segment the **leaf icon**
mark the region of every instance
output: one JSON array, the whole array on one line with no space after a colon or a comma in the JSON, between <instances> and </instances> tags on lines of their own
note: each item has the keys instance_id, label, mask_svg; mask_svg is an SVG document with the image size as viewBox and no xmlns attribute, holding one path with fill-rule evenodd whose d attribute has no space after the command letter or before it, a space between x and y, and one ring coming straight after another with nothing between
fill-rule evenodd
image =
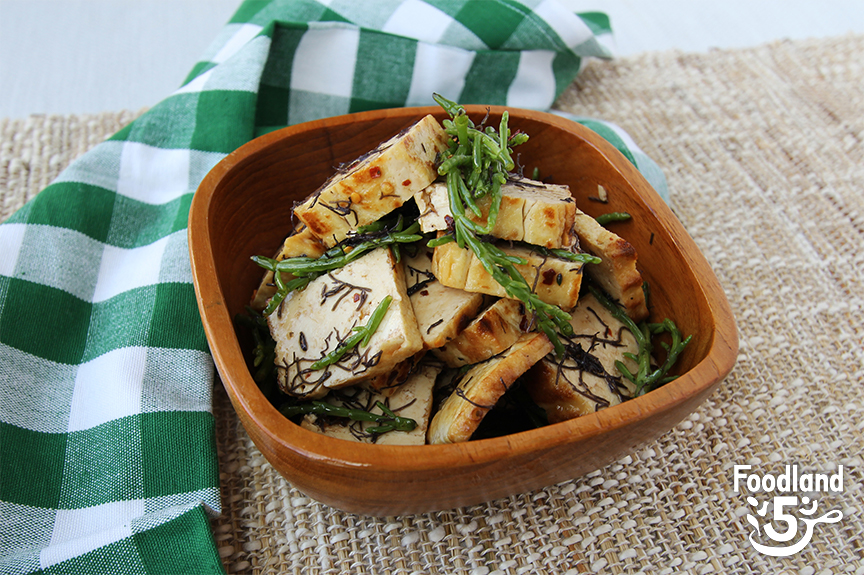
<instances>
[{"instance_id":1,"label":"leaf icon","mask_svg":"<svg viewBox=\"0 0 864 575\"><path fill-rule=\"evenodd\" d=\"M748 522L755 528L756 532L756 533L760 533L760 525L756 518L752 515L748 513L746 516Z\"/></svg>"}]
</instances>

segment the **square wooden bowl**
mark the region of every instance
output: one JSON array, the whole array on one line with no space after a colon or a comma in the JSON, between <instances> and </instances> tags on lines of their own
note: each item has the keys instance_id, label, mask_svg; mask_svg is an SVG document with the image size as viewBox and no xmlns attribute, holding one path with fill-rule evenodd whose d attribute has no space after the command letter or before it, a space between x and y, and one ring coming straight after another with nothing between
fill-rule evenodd
<instances>
[{"instance_id":1,"label":"square wooden bowl","mask_svg":"<svg viewBox=\"0 0 864 575\"><path fill-rule=\"evenodd\" d=\"M189 248L200 313L218 373L249 436L277 471L308 496L346 511L379 516L423 512L470 505L537 489L583 475L618 459L669 430L703 401L734 366L738 344L735 322L724 293L709 265L670 209L622 154L591 130L569 120L545 113L510 108L510 127L530 134L530 141L516 149L527 175L536 167L551 182L568 185L580 209L594 216L613 210L631 213L631 221L615 224L614 230L637 248L640 269L651 288L652 319L673 317L683 334L694 336L676 366L677 380L638 398L574 420L508 436L450 445L388 446L348 442L308 431L283 417L258 389L247 366L248 341L235 328L234 315L243 312L263 273L249 258L254 254L272 255L291 229L293 204L317 189L340 163L350 162L428 113L443 119L446 115L437 107L381 110L336 117L289 127L257 138L226 157L205 177L194 196L189 215ZM491 125L497 125L504 107L466 106L476 123L489 111ZM607 205L588 200L597 195L599 184L609 193Z\"/></svg>"}]
</instances>

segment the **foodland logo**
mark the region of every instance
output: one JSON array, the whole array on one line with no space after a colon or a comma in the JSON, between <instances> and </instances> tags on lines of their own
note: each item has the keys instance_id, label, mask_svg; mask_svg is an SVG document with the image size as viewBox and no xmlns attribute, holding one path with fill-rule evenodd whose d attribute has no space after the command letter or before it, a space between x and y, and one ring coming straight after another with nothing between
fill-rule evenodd
<instances>
[{"instance_id":1,"label":"foodland logo","mask_svg":"<svg viewBox=\"0 0 864 575\"><path fill-rule=\"evenodd\" d=\"M783 473L779 475L750 473L752 465L734 465L733 475L734 491L738 493L741 486L745 486L750 493L754 494L760 491L767 493L779 493L783 495L773 495L773 523L784 524L786 528L778 532L770 522L764 526L764 531L768 538L778 543L785 543L794 540L799 530L799 518L806 528L798 541L784 546L764 545L754 540L754 536L761 535L760 519L767 515L769 504L768 500L761 502L752 495L747 496L746 500L754 509L759 518L749 513L745 516L755 530L750 533L749 541L756 550L766 555L777 557L791 556L803 550L813 537L815 526L820 523L836 523L844 517L840 510L833 510L815 518L819 500L805 495L799 498L795 493L822 493L826 492L841 493L843 489L843 466L839 465L836 474L805 473L799 474L797 465L786 465ZM802 517L790 513L785 513L785 509L796 510Z\"/></svg>"}]
</instances>

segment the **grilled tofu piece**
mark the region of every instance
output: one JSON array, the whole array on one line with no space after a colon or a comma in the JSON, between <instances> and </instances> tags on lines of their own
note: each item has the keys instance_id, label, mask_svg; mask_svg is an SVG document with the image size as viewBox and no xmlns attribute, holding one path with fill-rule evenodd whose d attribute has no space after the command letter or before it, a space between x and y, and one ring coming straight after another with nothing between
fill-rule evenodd
<instances>
[{"instance_id":1,"label":"grilled tofu piece","mask_svg":"<svg viewBox=\"0 0 864 575\"><path fill-rule=\"evenodd\" d=\"M524 304L517 300L502 298L492 304L477 317L452 341L432 352L437 358L443 361L450 367L458 367L482 362L512 346L523 333L522 324L526 322Z\"/></svg>"},{"instance_id":2,"label":"grilled tofu piece","mask_svg":"<svg viewBox=\"0 0 864 575\"><path fill-rule=\"evenodd\" d=\"M611 296L621 304L628 315L635 321L640 321L649 315L642 286L643 278L637 267L637 254L634 247L627 241L605 228L589 215L577 210L574 222L574 230L577 235L580 247L586 252L601 258L602 263L589 265L585 272Z\"/></svg>"},{"instance_id":3,"label":"grilled tofu piece","mask_svg":"<svg viewBox=\"0 0 864 575\"><path fill-rule=\"evenodd\" d=\"M516 265L517 269L541 300L547 303L558 305L567 312L577 304L581 284L583 264L540 254L527 247L511 247L499 246L506 254L523 258L528 263L524 265ZM447 286L471 292L477 292L499 297L508 297L503 287L486 271L481 262L469 248L461 249L454 241L434 248L432 271L441 283Z\"/></svg>"},{"instance_id":4,"label":"grilled tofu piece","mask_svg":"<svg viewBox=\"0 0 864 575\"><path fill-rule=\"evenodd\" d=\"M323 400L334 405L363 410L375 413L383 413L376 403L381 402L399 416L413 419L417 426L411 431L401 431L395 430L380 434L370 433L368 429L379 424L374 422L352 421L343 418L321 417L311 414L306 415L301 422L301 427L332 437L353 441L386 445L425 445L429 419L431 414L433 389L438 374L442 366L430 363L422 363L398 386L385 388L377 391L360 386L355 386L330 392Z\"/></svg>"},{"instance_id":5,"label":"grilled tofu piece","mask_svg":"<svg viewBox=\"0 0 864 575\"><path fill-rule=\"evenodd\" d=\"M429 426L428 443L433 444L453 443L468 441L482 420L514 382L534 364L554 349L545 334L535 332L522 335L516 343L504 352L470 368L462 377L455 390L443 403L440 409L434 416Z\"/></svg>"},{"instance_id":6,"label":"grilled tofu piece","mask_svg":"<svg viewBox=\"0 0 864 575\"><path fill-rule=\"evenodd\" d=\"M407 289L414 311L420 333L426 349L439 348L455 338L478 313L484 302L484 296L479 293L470 292L445 286L437 280L431 270L432 264L433 250L424 246L413 257L403 253Z\"/></svg>"},{"instance_id":7,"label":"grilled tofu piece","mask_svg":"<svg viewBox=\"0 0 864 575\"><path fill-rule=\"evenodd\" d=\"M501 188L501 202L497 219L489 235L505 240L520 241L549 248L567 248L573 243L572 227L577 208L567 186L545 184L534 180L517 177L506 182ZM421 215L419 219L422 231L427 232L447 229L446 216L452 217L446 186L443 182L435 182L414 196ZM477 218L472 212L466 210L466 214L473 220L483 225L487 222L491 200L488 196L478 201L482 216Z\"/></svg>"},{"instance_id":8,"label":"grilled tofu piece","mask_svg":"<svg viewBox=\"0 0 864 575\"><path fill-rule=\"evenodd\" d=\"M312 398L322 397L331 389L341 388L388 372L423 349L423 343L406 290L403 268L396 260L389 248L379 248L341 268L315 279L303 290L290 293L274 313L268 316L269 327L276 344L277 379L282 390L291 395ZM354 327L366 325L370 315L387 295L393 297L388 310L367 346L351 349L337 363L311 372L310 365L324 357L351 333Z\"/></svg>"},{"instance_id":9,"label":"grilled tofu piece","mask_svg":"<svg viewBox=\"0 0 864 575\"><path fill-rule=\"evenodd\" d=\"M631 397L635 389L632 383L623 377L615 365L615 361L622 361L632 373L637 369L636 362L623 356L625 352L638 353L638 346L634 337L593 295L587 294L579 301L579 305L571 312L574 334L566 346L566 354L560 361L550 354L532 367L524 381L526 389L536 403L546 411L549 422L554 423L574 418L620 403L625 399Z\"/></svg>"},{"instance_id":10,"label":"grilled tofu piece","mask_svg":"<svg viewBox=\"0 0 864 575\"><path fill-rule=\"evenodd\" d=\"M312 234L308 227L301 225L299 230L286 238L280 250L274 257L278 262L288 258L304 256L315 258L321 257L326 250L324 246L316 236ZM269 299L275 294L277 289L272 272L268 270L264 275L250 302L250 307L260 312L265 308ZM282 279L286 282L293 278L292 274L282 274Z\"/></svg>"},{"instance_id":11,"label":"grilled tofu piece","mask_svg":"<svg viewBox=\"0 0 864 575\"><path fill-rule=\"evenodd\" d=\"M438 122L430 114L401 133L395 136L332 177L293 211L328 248L345 238L348 233L358 227L372 223L400 206L417 192L431 183L437 176L435 161L438 153L446 149L449 138Z\"/></svg>"},{"instance_id":12,"label":"grilled tofu piece","mask_svg":"<svg viewBox=\"0 0 864 575\"><path fill-rule=\"evenodd\" d=\"M421 361L425 364L431 361L424 361L426 354L426 350L422 350L413 356L399 363L387 372L365 380L359 384L363 387L373 392L379 392L397 387L406 382L409 377L416 372Z\"/></svg>"}]
</instances>

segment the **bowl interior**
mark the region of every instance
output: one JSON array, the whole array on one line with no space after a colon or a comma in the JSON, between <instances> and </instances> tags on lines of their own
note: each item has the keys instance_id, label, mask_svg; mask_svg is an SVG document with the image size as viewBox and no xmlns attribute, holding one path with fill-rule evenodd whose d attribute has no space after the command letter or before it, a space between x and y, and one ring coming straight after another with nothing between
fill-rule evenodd
<instances>
[{"instance_id":1,"label":"bowl interior","mask_svg":"<svg viewBox=\"0 0 864 575\"><path fill-rule=\"evenodd\" d=\"M375 464L429 468L510 456L516 450L525 453L656 418L652 433L639 432L616 453L596 454L592 466L609 461L670 428L686 414L675 406L698 404L732 367L737 346L733 316L713 273L677 219L630 162L592 131L552 114L510 109L510 127L530 134L529 141L515 150L527 176L537 167L542 180L568 185L579 209L591 215L623 210L634 217L611 228L634 246L639 254L639 267L650 286L652 319L672 317L684 335L695 334L679 361L674 372L687 375L646 396L585 417L514 436L448 446L391 447L350 444L308 432L281 417L266 401L253 382L244 360L244 335L235 331L231 318L244 310L263 273L249 258L255 254L271 256L292 228L292 205L317 189L339 166L356 158L429 112L442 120L446 115L438 108L412 108L361 113L290 127L258 138L228 156L203 181L190 209L189 236L193 271L203 322L220 375L253 441L267 443L261 452L291 450L312 453L343 466ZM503 108L467 107L476 123L489 111L489 123L497 126ZM385 461L394 453L413 453L424 449L422 457L400 457L401 463ZM597 202L600 185L607 191L608 203Z\"/></svg>"}]
</instances>

